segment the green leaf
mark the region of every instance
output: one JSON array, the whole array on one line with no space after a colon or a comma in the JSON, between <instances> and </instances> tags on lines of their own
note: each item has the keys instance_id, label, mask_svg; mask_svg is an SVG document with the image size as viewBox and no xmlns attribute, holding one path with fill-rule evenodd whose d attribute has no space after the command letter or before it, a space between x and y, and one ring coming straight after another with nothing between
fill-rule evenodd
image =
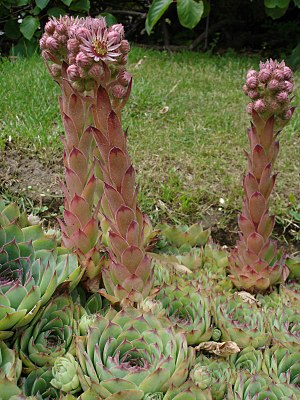
<instances>
[{"instance_id":1,"label":"green leaf","mask_svg":"<svg viewBox=\"0 0 300 400\"><path fill-rule=\"evenodd\" d=\"M275 7L282 8L287 8L290 2L290 0L264 0L265 7L268 8L277 8Z\"/></svg>"},{"instance_id":2,"label":"green leaf","mask_svg":"<svg viewBox=\"0 0 300 400\"><path fill-rule=\"evenodd\" d=\"M45 8L46 8L46 7L48 4L50 0L35 0L36 4L41 10Z\"/></svg>"},{"instance_id":3,"label":"green leaf","mask_svg":"<svg viewBox=\"0 0 300 400\"><path fill-rule=\"evenodd\" d=\"M18 20L8 20L4 25L4 31L6 36L10 39L15 40L19 38L20 38L21 34L20 29L20 24L16 21Z\"/></svg>"},{"instance_id":4,"label":"green leaf","mask_svg":"<svg viewBox=\"0 0 300 400\"><path fill-rule=\"evenodd\" d=\"M285 14L288 7L284 8L274 7L276 8L265 8L265 10L266 14L272 18L272 19L276 19L280 18Z\"/></svg>"},{"instance_id":5,"label":"green leaf","mask_svg":"<svg viewBox=\"0 0 300 400\"><path fill-rule=\"evenodd\" d=\"M105 17L106 23L108 27L113 26L111 25L117 24L118 21L117 20L114 15L113 15L109 13L102 13L97 17Z\"/></svg>"},{"instance_id":6,"label":"green leaf","mask_svg":"<svg viewBox=\"0 0 300 400\"><path fill-rule=\"evenodd\" d=\"M39 20L37 17L30 16L26 16L23 20L20 26L20 30L25 38L29 40L32 38L35 32L40 25Z\"/></svg>"},{"instance_id":7,"label":"green leaf","mask_svg":"<svg viewBox=\"0 0 300 400\"><path fill-rule=\"evenodd\" d=\"M70 9L76 11L80 11L89 12L90 6L90 1L88 0L75 0L72 2L72 6L71 4Z\"/></svg>"},{"instance_id":8,"label":"green leaf","mask_svg":"<svg viewBox=\"0 0 300 400\"><path fill-rule=\"evenodd\" d=\"M295 5L299 8L300 8L300 0L293 0Z\"/></svg>"},{"instance_id":9,"label":"green leaf","mask_svg":"<svg viewBox=\"0 0 300 400\"><path fill-rule=\"evenodd\" d=\"M153 0L153 1L150 7L147 15L145 27L148 34L150 35L151 32L153 28L168 8L173 1L174 0Z\"/></svg>"},{"instance_id":10,"label":"green leaf","mask_svg":"<svg viewBox=\"0 0 300 400\"><path fill-rule=\"evenodd\" d=\"M18 0L16 5L19 7L22 6L26 5L31 1L29 0Z\"/></svg>"},{"instance_id":11,"label":"green leaf","mask_svg":"<svg viewBox=\"0 0 300 400\"><path fill-rule=\"evenodd\" d=\"M61 0L62 2L63 3L67 6L69 7L71 4L73 0Z\"/></svg>"},{"instance_id":12,"label":"green leaf","mask_svg":"<svg viewBox=\"0 0 300 400\"><path fill-rule=\"evenodd\" d=\"M49 15L47 16L58 18L62 15L65 15L66 14L65 10L62 9L57 7L52 7L54 8L50 8L47 13Z\"/></svg>"},{"instance_id":13,"label":"green leaf","mask_svg":"<svg viewBox=\"0 0 300 400\"><path fill-rule=\"evenodd\" d=\"M195 0L177 0L177 11L179 19L181 25L187 28L192 29L198 24L202 16L204 9L203 1L196 2Z\"/></svg>"}]
</instances>

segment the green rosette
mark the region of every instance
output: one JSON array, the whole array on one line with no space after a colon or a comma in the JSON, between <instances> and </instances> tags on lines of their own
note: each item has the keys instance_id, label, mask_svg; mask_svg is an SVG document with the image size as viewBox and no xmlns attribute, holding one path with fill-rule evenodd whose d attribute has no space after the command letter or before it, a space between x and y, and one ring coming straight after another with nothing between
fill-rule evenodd
<instances>
[{"instance_id":1,"label":"green rosette","mask_svg":"<svg viewBox=\"0 0 300 400\"><path fill-rule=\"evenodd\" d=\"M78 370L79 366L73 355L68 352L65 356L57 358L52 369L53 378L51 381L52 386L60 390L64 393L74 394L79 392L81 390L81 386L79 380L78 374Z\"/></svg>"},{"instance_id":2,"label":"green rosette","mask_svg":"<svg viewBox=\"0 0 300 400\"><path fill-rule=\"evenodd\" d=\"M260 372L262 368L263 354L261 350L258 350L251 346L245 348L240 352L233 355L229 357L230 363L232 369L238 371L247 371L251 374L255 374Z\"/></svg>"},{"instance_id":3,"label":"green rosette","mask_svg":"<svg viewBox=\"0 0 300 400\"><path fill-rule=\"evenodd\" d=\"M178 387L185 382L194 359L194 350L188 347L185 335L181 333L175 333L172 327L167 327L168 321L163 319L159 319L151 313L142 312L134 308L129 307L118 312L111 310L103 317L99 315L95 321L89 326L87 336L77 337L76 354L80 365L79 378L86 397L92 393L105 399L119 398L123 400L143 400L144 396L156 393L161 393L165 394L172 385Z\"/></svg>"}]
</instances>

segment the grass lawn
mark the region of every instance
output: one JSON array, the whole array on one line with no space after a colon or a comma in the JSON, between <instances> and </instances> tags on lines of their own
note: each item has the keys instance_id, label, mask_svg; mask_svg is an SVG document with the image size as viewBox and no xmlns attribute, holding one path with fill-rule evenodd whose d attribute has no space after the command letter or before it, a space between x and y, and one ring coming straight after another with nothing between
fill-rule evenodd
<instances>
[{"instance_id":1,"label":"grass lawn","mask_svg":"<svg viewBox=\"0 0 300 400\"><path fill-rule=\"evenodd\" d=\"M241 204L241 180L247 164L242 149L248 147L246 129L249 125L249 119L245 111L247 100L241 90L246 72L250 68L258 68L259 58L236 55L215 56L186 52L174 54L133 48L130 57L129 69L135 78L131 98L123 111L123 125L129 127L128 140L130 150L138 175L141 209L152 216L155 221L166 219L175 223L202 220L208 225L215 225L224 230L228 221L234 221ZM50 160L62 152L60 137L63 133L57 98L60 90L51 79L41 59L37 57L10 62L6 60L0 63L0 145L3 150L10 139L10 146L29 147L38 157ZM300 201L300 178L299 174L300 158L300 115L297 109L293 118L280 137L281 149L275 170L280 171L276 185L276 192L273 196L272 210L278 214L277 222L281 227L297 229L291 213ZM299 89L300 72L295 73L296 85ZM296 90L294 104L299 104L299 91ZM2 192L7 196L7 189L2 188ZM224 198L224 204L219 203Z\"/></svg>"}]
</instances>

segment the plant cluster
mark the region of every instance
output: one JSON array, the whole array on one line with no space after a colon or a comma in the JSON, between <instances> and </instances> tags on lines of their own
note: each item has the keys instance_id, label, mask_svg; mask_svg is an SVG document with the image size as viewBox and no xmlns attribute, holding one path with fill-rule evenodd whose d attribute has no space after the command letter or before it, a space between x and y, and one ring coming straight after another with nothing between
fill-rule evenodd
<instances>
[{"instance_id":1,"label":"plant cluster","mask_svg":"<svg viewBox=\"0 0 300 400\"><path fill-rule=\"evenodd\" d=\"M0 203L0 398L4 400L33 399L186 400L299 399L300 364L299 261L281 254L271 236L275 218L269 214L270 195L275 181L273 167L278 151L278 133L292 116L294 110L290 105L290 96L293 87L292 72L283 62L270 61L261 64L259 72L249 71L245 91L254 103L248 106L253 121L249 132L250 150L247 154L249 171L244 178L244 197L242 213L239 218L240 239L230 255L209 240L210 232L199 225L172 227L164 224L153 230L150 220L138 207L135 173L127 148L126 135L121 126L121 111L129 97L132 79L125 66L130 48L120 23L107 28L105 19L82 19L65 16L48 21L40 44L49 72L61 88L60 109L66 135L63 139L65 176L62 186L65 198L63 217L61 221L61 241L43 231L42 226L30 224L30 220L13 204ZM257 107L257 101L263 102L265 107Z\"/></svg>"}]
</instances>

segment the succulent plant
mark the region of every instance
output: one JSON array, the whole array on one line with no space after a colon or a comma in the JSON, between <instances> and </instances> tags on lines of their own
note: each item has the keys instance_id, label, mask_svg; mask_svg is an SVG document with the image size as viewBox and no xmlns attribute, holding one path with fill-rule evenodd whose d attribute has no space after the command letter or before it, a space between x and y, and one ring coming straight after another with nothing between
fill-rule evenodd
<instances>
[{"instance_id":1,"label":"succulent plant","mask_svg":"<svg viewBox=\"0 0 300 400\"><path fill-rule=\"evenodd\" d=\"M286 264L289 269L290 272L289 277L290 278L298 279L299 281L300 275L300 257L288 257L286 260Z\"/></svg>"},{"instance_id":2,"label":"succulent plant","mask_svg":"<svg viewBox=\"0 0 300 400\"><path fill-rule=\"evenodd\" d=\"M227 400L238 400L257 399L257 395L262 392L264 388L268 388L272 382L271 378L264 374L252 374L241 372L237 374L237 375L233 384L228 384Z\"/></svg>"},{"instance_id":3,"label":"succulent plant","mask_svg":"<svg viewBox=\"0 0 300 400\"><path fill-rule=\"evenodd\" d=\"M208 295L205 291L191 283L183 286L164 285L155 298L161 302L163 307L166 309L166 314L176 330L181 330L185 332L187 336L187 341L189 345L196 345L202 342L208 341L211 337L212 333L212 325L210 309L210 303Z\"/></svg>"},{"instance_id":4,"label":"succulent plant","mask_svg":"<svg viewBox=\"0 0 300 400\"><path fill-rule=\"evenodd\" d=\"M41 367L49 367L53 365L57 357L62 356L68 352L72 346L74 335L78 334L78 320L83 310L75 306L71 298L66 295L61 295L51 300L45 308L41 309L29 327L22 332L15 345L20 355L23 365L23 372L28 373Z\"/></svg>"},{"instance_id":5,"label":"succulent plant","mask_svg":"<svg viewBox=\"0 0 300 400\"><path fill-rule=\"evenodd\" d=\"M242 211L238 221L241 232L239 240L229 259L230 263L230 276L235 286L251 292L264 291L273 285L284 282L288 275L288 271L285 265L285 257L278 252L276 242L270 239L274 224L274 216L269 215L270 196L275 183L276 175L272 171L279 150L278 133L279 126L282 127L292 116L294 109L290 107L289 95L293 89L292 78L292 72L283 62L279 64L277 61L271 60L261 64L259 73L253 70L248 72L246 85L244 89L251 99L256 101L247 106L253 121L248 133L250 145L250 152L246 152L249 169L243 180L244 196ZM270 87L271 82L274 87Z\"/></svg>"},{"instance_id":6,"label":"succulent plant","mask_svg":"<svg viewBox=\"0 0 300 400\"><path fill-rule=\"evenodd\" d=\"M65 356L57 358L52 369L53 378L51 381L51 385L65 393L75 394L81 390L81 386L79 380L78 374L78 370L79 366L73 355L71 353L67 353Z\"/></svg>"},{"instance_id":7,"label":"succulent plant","mask_svg":"<svg viewBox=\"0 0 300 400\"><path fill-rule=\"evenodd\" d=\"M137 190L135 186L135 173L127 151L126 138L122 131L120 120L113 110L107 93L104 88L99 87L97 95L97 104L101 104L101 109L110 110L107 121L107 131L101 131L100 111L94 115L95 127L93 131L99 152L97 163L104 185L104 192L101 203L102 223L103 231L107 238L109 258L107 267L103 268L102 276L106 291L100 292L112 301L118 302L122 301L139 302L148 296L152 287L151 274L151 261L144 248L144 221L143 216L137 205Z\"/></svg>"},{"instance_id":8,"label":"succulent plant","mask_svg":"<svg viewBox=\"0 0 300 400\"><path fill-rule=\"evenodd\" d=\"M202 354L196 358L194 370L193 368L191 375L193 372L195 377L200 383L205 375L206 375L209 380L209 385L207 386L211 388L212 398L215 400L223 400L227 392L227 387L228 383L232 380L234 375L233 370L227 361L216 358L217 357L209 358Z\"/></svg>"},{"instance_id":9,"label":"succulent plant","mask_svg":"<svg viewBox=\"0 0 300 400\"><path fill-rule=\"evenodd\" d=\"M245 348L252 345L255 348L259 348L268 344L271 340L267 319L264 310L260 308L255 304L251 304L244 302L238 294L228 295L223 294L216 297L213 306L213 314L215 323L222 333L221 340L224 341L230 340L235 342L241 348Z\"/></svg>"},{"instance_id":10,"label":"succulent plant","mask_svg":"<svg viewBox=\"0 0 300 400\"><path fill-rule=\"evenodd\" d=\"M51 385L51 381L53 377L51 369L52 368L42 367L37 369L36 369L29 374L25 379L22 386L22 394L26 399L30 399L30 398L38 400L47 399L59 399L59 392L56 388Z\"/></svg>"},{"instance_id":11,"label":"succulent plant","mask_svg":"<svg viewBox=\"0 0 300 400\"><path fill-rule=\"evenodd\" d=\"M300 354L298 350L293 351L287 348L276 345L271 348L266 348L264 352L264 357L263 361L262 370L272 378L276 382L299 385L300 383Z\"/></svg>"},{"instance_id":12,"label":"succulent plant","mask_svg":"<svg viewBox=\"0 0 300 400\"><path fill-rule=\"evenodd\" d=\"M78 265L76 256L68 253L65 249L57 247L54 239L45 236L40 226L29 226L21 227L24 223L19 226L18 222L20 214L18 208L14 205L9 205L1 212L0 238L0 338L5 339L10 337L16 329L28 325L42 306L49 300L59 285L63 284L71 289L77 285L81 278L82 272ZM4 217L9 215L9 220Z\"/></svg>"},{"instance_id":13,"label":"succulent plant","mask_svg":"<svg viewBox=\"0 0 300 400\"><path fill-rule=\"evenodd\" d=\"M2 341L0 341L0 382L7 380L16 384L21 374L22 366L22 362L18 357L15 350L11 349Z\"/></svg>"},{"instance_id":14,"label":"succulent plant","mask_svg":"<svg viewBox=\"0 0 300 400\"><path fill-rule=\"evenodd\" d=\"M245 348L240 352L231 356L230 357L230 363L231 367L237 371L247 371L253 375L260 372L262 368L263 354L261 350L258 350L251 346Z\"/></svg>"},{"instance_id":15,"label":"succulent plant","mask_svg":"<svg viewBox=\"0 0 300 400\"><path fill-rule=\"evenodd\" d=\"M185 382L194 358L193 349L188 348L184 333L175 333L171 327L166 327L167 321L162 319L158 319L150 313L142 313L136 309L128 307L117 313L112 310L105 317L99 316L90 326L86 337L77 337L76 352L80 364L79 377L83 390L91 392L106 399L112 396L124 399L137 400L144 399L144 396L160 392L165 394L172 384L178 387Z\"/></svg>"},{"instance_id":16,"label":"succulent plant","mask_svg":"<svg viewBox=\"0 0 300 400\"><path fill-rule=\"evenodd\" d=\"M170 245L175 247L179 249L183 246L190 246L190 248L197 246L198 247L204 246L207 242L209 238L210 232L209 230L204 230L200 223L196 223L189 227L185 225L176 226L176 227L165 224L157 225L160 230L160 235L165 242Z\"/></svg>"},{"instance_id":17,"label":"succulent plant","mask_svg":"<svg viewBox=\"0 0 300 400\"><path fill-rule=\"evenodd\" d=\"M282 306L275 309L270 310L268 313L269 324L274 343L279 342L288 348L298 350L300 349L300 321L299 304L298 307L288 307Z\"/></svg>"}]
</instances>

